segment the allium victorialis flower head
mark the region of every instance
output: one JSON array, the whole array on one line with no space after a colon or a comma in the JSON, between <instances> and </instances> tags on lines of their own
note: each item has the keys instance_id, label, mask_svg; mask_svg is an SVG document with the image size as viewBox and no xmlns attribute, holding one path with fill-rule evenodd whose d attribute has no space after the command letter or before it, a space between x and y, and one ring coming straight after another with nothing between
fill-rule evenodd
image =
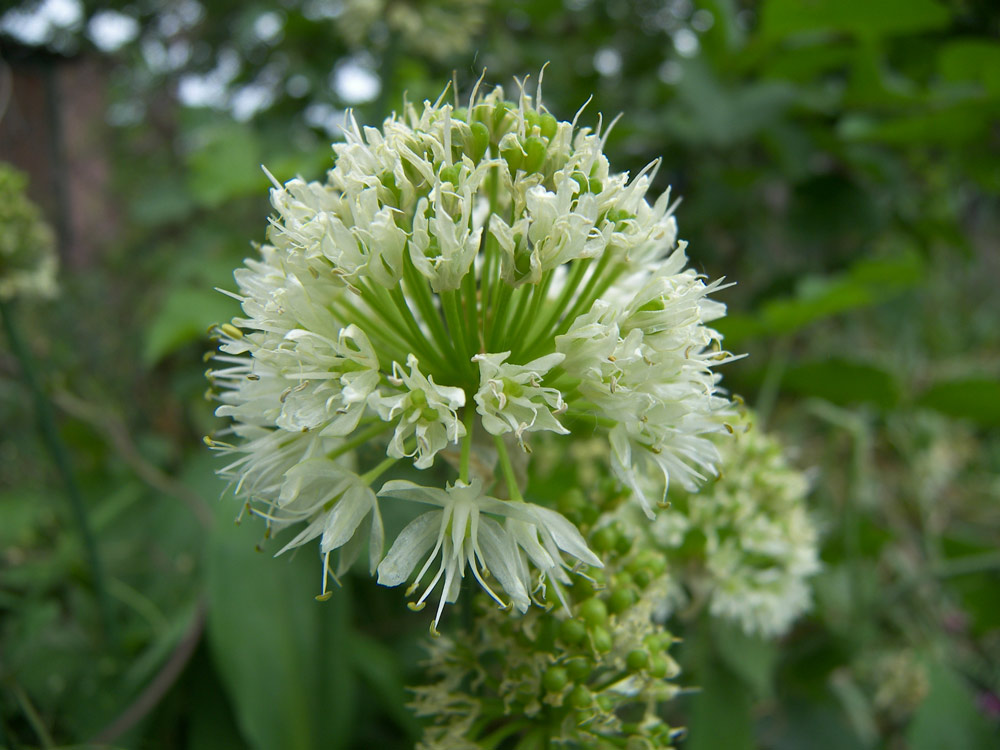
<instances>
[{"instance_id":1,"label":"allium victorialis flower head","mask_svg":"<svg viewBox=\"0 0 1000 750\"><path fill-rule=\"evenodd\" d=\"M388 586L402 583L412 570L441 562L419 604L443 576L441 602L454 600L466 570L482 583L482 568L493 570L510 603L522 610L565 581L567 568L600 564L574 527L519 482L515 452L529 456L533 433L606 435L609 466L650 517L671 480L691 489L714 470L719 455L708 436L723 429L730 402L718 394L714 365L730 359L708 322L724 314L724 307L706 296L719 287L686 268L685 243L679 243L669 193L647 200L656 162L634 176L613 172L602 150L608 132L559 121L522 89L517 102L507 101L500 87L482 96L476 87L465 107L442 102L409 105L375 129L348 119L345 142L334 145L335 163L324 182L290 181L271 190L273 215L266 245L235 274L244 316L220 327L219 414L233 418L231 426L210 442L231 458L223 473L274 530L302 520L310 524L294 543L322 536L325 590L330 554L339 548L342 572L359 553L367 527L371 568ZM382 568L382 527L377 495L441 506L399 537ZM444 460L456 474L450 488L393 484L363 494L391 464L403 461L422 471ZM359 466L354 448L375 443L387 456L376 464ZM327 483L316 472L325 467L331 472ZM649 474L660 488L649 495Z\"/></svg>"}]
</instances>

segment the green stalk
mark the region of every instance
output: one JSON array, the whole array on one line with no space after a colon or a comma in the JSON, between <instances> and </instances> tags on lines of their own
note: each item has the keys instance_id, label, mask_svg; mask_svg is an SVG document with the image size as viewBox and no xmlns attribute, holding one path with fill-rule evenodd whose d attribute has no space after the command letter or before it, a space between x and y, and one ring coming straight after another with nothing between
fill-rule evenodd
<instances>
[{"instance_id":1,"label":"green stalk","mask_svg":"<svg viewBox=\"0 0 1000 750\"><path fill-rule=\"evenodd\" d=\"M387 457L372 469L359 477L364 483L369 485L379 477L384 472L398 461L398 459L391 457Z\"/></svg>"},{"instance_id":2,"label":"green stalk","mask_svg":"<svg viewBox=\"0 0 1000 750\"><path fill-rule=\"evenodd\" d=\"M328 453L326 458L334 459L346 453L380 435L392 427L392 423L379 421L359 433L353 438Z\"/></svg>"},{"instance_id":3,"label":"green stalk","mask_svg":"<svg viewBox=\"0 0 1000 750\"><path fill-rule=\"evenodd\" d=\"M391 327L399 338L405 343L407 348L421 360L433 367L443 367L444 363L429 344L412 317L412 313L403 302L406 314L399 310L395 302L384 288L377 285L363 285L362 289L365 300L384 322Z\"/></svg>"},{"instance_id":4,"label":"green stalk","mask_svg":"<svg viewBox=\"0 0 1000 750\"><path fill-rule=\"evenodd\" d=\"M546 319L536 328L531 329L526 338L528 342L523 350L529 351L537 346L539 342L547 338L547 333L558 325L559 321L573 297L592 261L591 258L573 260L573 268L559 297ZM600 262L591 279L595 278L602 270ZM600 259L604 262L606 255Z\"/></svg>"},{"instance_id":5,"label":"green stalk","mask_svg":"<svg viewBox=\"0 0 1000 750\"><path fill-rule=\"evenodd\" d=\"M497 351L510 351L512 341L516 341L513 335L514 328L520 326L524 319L527 305L534 292L535 285L525 283L513 290L512 297L513 305L508 305L507 311L509 315L505 315L503 320L497 322L497 329L499 333L497 337Z\"/></svg>"},{"instance_id":6,"label":"green stalk","mask_svg":"<svg viewBox=\"0 0 1000 750\"><path fill-rule=\"evenodd\" d=\"M494 440L497 450L502 473L506 483L510 500L517 501L523 501L523 497L519 489L514 471L505 443L500 435L495 435Z\"/></svg>"},{"instance_id":7,"label":"green stalk","mask_svg":"<svg viewBox=\"0 0 1000 750\"><path fill-rule=\"evenodd\" d=\"M460 480L468 484L470 473L471 449L475 424L476 409L472 406L471 399L467 399L467 405L465 406L464 421L466 432L461 448L460 465Z\"/></svg>"},{"instance_id":8,"label":"green stalk","mask_svg":"<svg viewBox=\"0 0 1000 750\"><path fill-rule=\"evenodd\" d=\"M394 360L402 364L406 363L407 348L407 342L385 326L381 326L368 316L343 301L336 301L332 305L335 312L347 321L358 321L372 340L374 346L379 359L380 368L387 372L391 372L391 365ZM396 336L395 342L389 337Z\"/></svg>"},{"instance_id":9,"label":"green stalk","mask_svg":"<svg viewBox=\"0 0 1000 750\"><path fill-rule=\"evenodd\" d=\"M0 316L13 353L20 363L24 379L33 399L40 433L63 483L91 575L105 636L114 642L116 633L102 565L90 526L85 505L74 475L68 451L59 434L51 405L42 388L41 381L29 351L22 340L12 314L12 306L0 299Z\"/></svg>"},{"instance_id":10,"label":"green stalk","mask_svg":"<svg viewBox=\"0 0 1000 750\"><path fill-rule=\"evenodd\" d=\"M442 293L440 297L450 333L463 367L468 373L471 356L466 349L466 338L461 314L458 306L457 295L453 289Z\"/></svg>"},{"instance_id":11,"label":"green stalk","mask_svg":"<svg viewBox=\"0 0 1000 750\"><path fill-rule=\"evenodd\" d=\"M446 332L441 316L434 305L432 295L426 279L419 274L409 257L405 256L403 269L406 286L410 296L415 302L424 321L431 330L432 335L440 350L445 358L450 356L457 359L459 355L451 339Z\"/></svg>"},{"instance_id":12,"label":"green stalk","mask_svg":"<svg viewBox=\"0 0 1000 750\"><path fill-rule=\"evenodd\" d=\"M468 343L469 351L473 354L479 353L483 347L479 323L479 306L474 266L470 268L463 280L462 292L467 320L467 331L469 338Z\"/></svg>"},{"instance_id":13,"label":"green stalk","mask_svg":"<svg viewBox=\"0 0 1000 750\"><path fill-rule=\"evenodd\" d=\"M486 347L488 352L492 352L496 351L495 346L498 328L500 328L501 322L506 316L506 309L513 291L512 287L506 284L500 284L499 288L494 295L494 306L493 315L489 323L486 338ZM497 282L499 284L500 277L498 273Z\"/></svg>"},{"instance_id":14,"label":"green stalk","mask_svg":"<svg viewBox=\"0 0 1000 750\"><path fill-rule=\"evenodd\" d=\"M533 285L530 304L526 315L515 315L516 325L507 340L507 345L503 347L504 350L509 349L514 350L519 342L525 341L534 321L537 320L547 296L548 291L554 272L550 269L544 273L539 284ZM514 361L519 362L523 361L519 351Z\"/></svg>"},{"instance_id":15,"label":"green stalk","mask_svg":"<svg viewBox=\"0 0 1000 750\"><path fill-rule=\"evenodd\" d=\"M442 372L447 372L448 367L443 355L435 348L423 333L406 301L401 289L399 287L389 290L389 297L396 307L400 316L430 360L432 365L440 368Z\"/></svg>"}]
</instances>

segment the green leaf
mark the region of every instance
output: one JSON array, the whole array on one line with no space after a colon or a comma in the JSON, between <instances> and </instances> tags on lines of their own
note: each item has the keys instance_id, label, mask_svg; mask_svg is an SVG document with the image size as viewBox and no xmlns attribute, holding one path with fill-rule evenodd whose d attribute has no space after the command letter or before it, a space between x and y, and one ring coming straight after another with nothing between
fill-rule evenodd
<instances>
[{"instance_id":1,"label":"green leaf","mask_svg":"<svg viewBox=\"0 0 1000 750\"><path fill-rule=\"evenodd\" d=\"M406 731L411 741L415 742L420 737L420 724L406 705L409 700L399 662L394 653L384 645L360 632L352 634L350 650L353 665L358 675L369 687L380 703L381 709Z\"/></svg>"},{"instance_id":2,"label":"green leaf","mask_svg":"<svg viewBox=\"0 0 1000 750\"><path fill-rule=\"evenodd\" d=\"M938 60L939 71L945 79L958 83L969 82L981 85L988 94L1000 95L1000 45L996 41L985 39L962 39L942 45Z\"/></svg>"},{"instance_id":3,"label":"green leaf","mask_svg":"<svg viewBox=\"0 0 1000 750\"><path fill-rule=\"evenodd\" d=\"M148 328L143 353L143 361L148 366L154 365L166 356L188 344L206 338L208 328L213 324L229 321L239 310L233 300L210 288L191 288L182 286L171 290Z\"/></svg>"},{"instance_id":4,"label":"green leaf","mask_svg":"<svg viewBox=\"0 0 1000 750\"><path fill-rule=\"evenodd\" d=\"M907 734L907 745L912 750L985 750L997 747L997 737L987 721L978 711L969 688L951 668L935 660L927 663L930 691L912 719Z\"/></svg>"},{"instance_id":5,"label":"green leaf","mask_svg":"<svg viewBox=\"0 0 1000 750\"><path fill-rule=\"evenodd\" d=\"M894 375L887 371L866 363L837 358L831 358L826 360L800 364L787 369L783 379L784 387L801 395L821 398L839 405L870 403L885 409L891 408L899 401L901 388Z\"/></svg>"},{"instance_id":6,"label":"green leaf","mask_svg":"<svg viewBox=\"0 0 1000 750\"><path fill-rule=\"evenodd\" d=\"M192 193L199 202L209 207L216 207L229 199L264 191L268 181L261 168L261 149L256 134L249 126L233 123L223 125L206 128L197 134L202 142L188 157L188 184Z\"/></svg>"},{"instance_id":7,"label":"green leaf","mask_svg":"<svg viewBox=\"0 0 1000 750\"><path fill-rule=\"evenodd\" d=\"M918 397L918 404L950 416L969 420L983 426L1000 426L1000 380L984 378L964 378L936 383Z\"/></svg>"},{"instance_id":8,"label":"green leaf","mask_svg":"<svg viewBox=\"0 0 1000 750\"><path fill-rule=\"evenodd\" d=\"M724 665L744 682L760 698L769 698L773 693L773 677L778 654L776 642L754 635L747 635L739 626L719 618L712 618L711 623L713 632L712 642L718 656Z\"/></svg>"},{"instance_id":9,"label":"green leaf","mask_svg":"<svg viewBox=\"0 0 1000 750\"><path fill-rule=\"evenodd\" d=\"M865 142L878 142L896 145L925 144L960 144L981 139L988 131L994 114L978 102L969 102L934 110L923 110L913 113L879 119L864 115L844 117L838 124L838 132L847 140Z\"/></svg>"},{"instance_id":10,"label":"green leaf","mask_svg":"<svg viewBox=\"0 0 1000 750\"><path fill-rule=\"evenodd\" d=\"M753 723L751 714L752 702L750 692L741 680L716 659L709 658L701 662L704 666L699 673L700 691L695 697L691 718L689 739L684 743L686 750L718 750L722 748L729 750L749 750L755 747Z\"/></svg>"},{"instance_id":11,"label":"green leaf","mask_svg":"<svg viewBox=\"0 0 1000 750\"><path fill-rule=\"evenodd\" d=\"M857 262L845 273L825 277L807 276L799 283L793 295L769 300L764 303L756 314L734 314L720 320L716 326L731 345L752 336L792 334L815 322L849 311L886 301L893 295L922 283L925 277L924 264L916 253L905 252L893 257L868 259Z\"/></svg>"},{"instance_id":12,"label":"green leaf","mask_svg":"<svg viewBox=\"0 0 1000 750\"><path fill-rule=\"evenodd\" d=\"M351 665L348 591L337 590L329 602L317 602L321 568L315 545L295 556L271 559L277 545L271 544L261 553L253 546L264 530L249 522L238 528L231 523L232 498L222 500L220 516L210 539L206 571L209 608L207 630L213 657L234 709L238 723L249 744L258 750L335 750L351 745L355 685Z\"/></svg>"},{"instance_id":13,"label":"green leaf","mask_svg":"<svg viewBox=\"0 0 1000 750\"><path fill-rule=\"evenodd\" d=\"M776 39L803 32L823 32L846 33L858 36L875 36L912 33L944 27L950 22L950 14L944 6L932 0L842 0L767 0L761 11L761 35L766 39Z\"/></svg>"}]
</instances>

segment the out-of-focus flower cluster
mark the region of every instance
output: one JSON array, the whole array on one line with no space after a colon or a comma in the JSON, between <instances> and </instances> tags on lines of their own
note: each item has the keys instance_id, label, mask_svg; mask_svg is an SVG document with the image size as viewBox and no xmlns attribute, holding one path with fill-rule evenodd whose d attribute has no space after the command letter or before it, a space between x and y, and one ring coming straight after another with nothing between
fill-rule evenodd
<instances>
[{"instance_id":1,"label":"out-of-focus flower cluster","mask_svg":"<svg viewBox=\"0 0 1000 750\"><path fill-rule=\"evenodd\" d=\"M484 0L426 0L416 3L399 0L345 0L336 21L348 43L358 46L367 44L377 29L390 36L384 42L392 44L401 42L418 54L435 59L445 59L453 55L469 51L473 38L483 29L488 3Z\"/></svg>"},{"instance_id":2,"label":"out-of-focus flower cluster","mask_svg":"<svg viewBox=\"0 0 1000 750\"><path fill-rule=\"evenodd\" d=\"M346 142L334 145L336 161L325 182L275 182L268 243L235 274L244 316L217 328L222 343L211 378L229 427L207 441L230 459L223 471L239 496L276 531L298 523L306 524L285 549L319 538L325 595L328 577L344 572L368 541L370 569L385 586L410 582L416 610L438 589L435 627L446 603L455 601L468 574L500 605L526 612L534 601L571 605L563 594L579 566L601 566L578 529L523 480L535 436L549 435L565 448L596 435L604 440L602 463L651 519L670 482L692 491L716 470L720 454L711 436L724 433L732 411L712 368L731 359L708 324L725 310L707 296L719 287L688 268L667 192L651 203L646 198L657 163L632 176L613 172L602 150L608 133L558 121L523 90L513 103L498 88L483 96L476 87L465 107L439 102L408 106L378 129L347 122ZM385 550L380 502L387 498L422 509ZM402 479L374 484L395 464L452 476L426 486ZM384 457L367 466L373 445Z\"/></svg>"},{"instance_id":3,"label":"out-of-focus flower cluster","mask_svg":"<svg viewBox=\"0 0 1000 750\"><path fill-rule=\"evenodd\" d=\"M676 586L669 599L674 607L687 605L692 597L696 603L707 602L710 613L739 622L744 631L771 637L782 634L812 603L808 579L819 570L817 531L804 504L809 487L805 475L790 465L779 441L755 428L752 415L748 414L734 424L735 436L718 440L724 468L722 476L705 485L699 493L671 492L672 507L659 515L650 528L657 545L666 551L674 566Z\"/></svg>"},{"instance_id":4,"label":"out-of-focus flower cluster","mask_svg":"<svg viewBox=\"0 0 1000 750\"><path fill-rule=\"evenodd\" d=\"M572 606L555 614L535 607L522 618L509 618L489 607L477 611L472 629L433 642L427 671L432 683L415 688L414 712L430 721L419 747L428 750L450 750L495 747L501 739L512 747L537 737L572 748L669 748L682 731L667 724L659 710L681 690L673 680L680 670L668 651L675 638L653 619L671 585L664 555L637 544L622 524L609 517L600 519L590 541L602 551L605 568L588 570L593 580L581 579L572 590ZM574 507L576 498L567 498L568 508Z\"/></svg>"},{"instance_id":5,"label":"out-of-focus flower cluster","mask_svg":"<svg viewBox=\"0 0 1000 750\"><path fill-rule=\"evenodd\" d=\"M40 210L26 195L27 176L5 163L0 163L0 299L5 300L21 297L52 297L56 291L57 259L53 232L44 221Z\"/></svg>"}]
</instances>

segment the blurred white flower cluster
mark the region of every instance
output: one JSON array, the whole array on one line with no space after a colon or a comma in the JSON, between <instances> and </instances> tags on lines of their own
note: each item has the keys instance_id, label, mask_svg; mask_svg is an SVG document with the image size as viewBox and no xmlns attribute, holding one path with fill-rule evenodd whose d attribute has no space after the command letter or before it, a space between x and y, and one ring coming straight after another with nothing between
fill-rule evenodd
<instances>
[{"instance_id":1,"label":"blurred white flower cluster","mask_svg":"<svg viewBox=\"0 0 1000 750\"><path fill-rule=\"evenodd\" d=\"M27 176L5 163L0 163L0 300L9 300L20 297L52 297L56 292L57 259L54 234L44 221L40 209L26 196Z\"/></svg>"},{"instance_id":2,"label":"blurred white flower cluster","mask_svg":"<svg viewBox=\"0 0 1000 750\"><path fill-rule=\"evenodd\" d=\"M812 603L808 578L819 571L817 532L804 504L809 489L806 476L788 463L780 442L753 427L753 418L748 413L737 426L735 439L719 440L724 469L722 476L697 494L677 497L671 509L660 514L650 528L657 545L666 550L674 571L675 586L669 598L675 606L687 603L688 597L707 602L711 614L736 621L746 633L771 637L783 634Z\"/></svg>"},{"instance_id":3,"label":"blurred white flower cluster","mask_svg":"<svg viewBox=\"0 0 1000 750\"><path fill-rule=\"evenodd\" d=\"M720 456L711 435L725 431L731 403L718 393L714 366L732 359L708 324L725 310L706 296L719 287L687 268L668 194L646 200L657 163L632 176L612 171L602 151L608 133L558 121L521 88L517 101L508 101L500 88L482 96L476 87L465 107L439 102L410 105L376 129L348 121L345 142L334 146L336 160L325 181L274 183L268 243L235 274L244 316L220 327L219 366L210 374L231 425L208 441L230 458L222 474L275 532L298 521L308 524L287 547L320 538L324 582L348 568L367 540L371 569L386 586L415 578L416 608L441 584L435 625L467 572L499 603L523 612L551 588L559 599L576 566L601 566L577 529L523 482L534 432L569 441L604 435L607 465L650 517L671 480L691 490L714 472ZM430 508L402 530L385 556L379 497ZM378 478L394 464L431 472L430 487L395 479L375 489Z\"/></svg>"},{"instance_id":4,"label":"blurred white flower cluster","mask_svg":"<svg viewBox=\"0 0 1000 750\"><path fill-rule=\"evenodd\" d=\"M427 0L417 3L400 0L344 0L337 21L342 33L349 43L364 47L378 28L395 38L386 40L389 44L401 42L417 53L435 59L444 59L469 50L473 38L483 29L488 3L484 0Z\"/></svg>"}]
</instances>

